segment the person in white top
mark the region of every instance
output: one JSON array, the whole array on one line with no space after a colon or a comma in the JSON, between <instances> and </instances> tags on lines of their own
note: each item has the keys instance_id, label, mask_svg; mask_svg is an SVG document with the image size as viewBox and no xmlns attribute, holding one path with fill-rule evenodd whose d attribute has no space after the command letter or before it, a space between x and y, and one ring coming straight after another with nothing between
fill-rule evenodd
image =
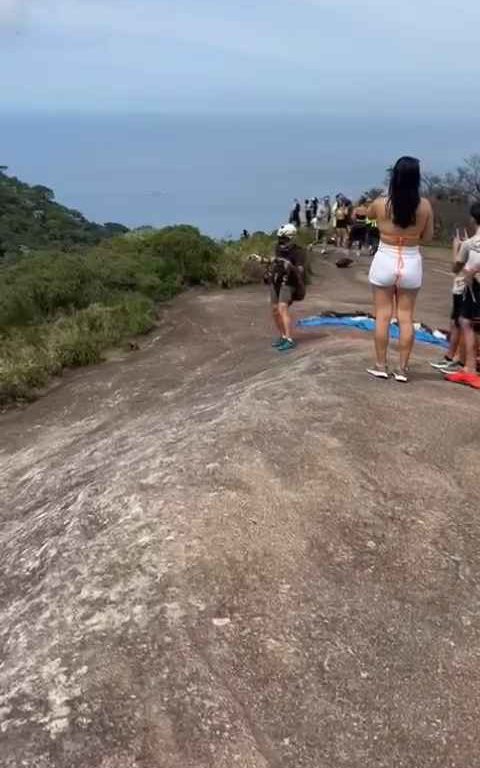
<instances>
[{"instance_id":1,"label":"person in white top","mask_svg":"<svg viewBox=\"0 0 480 768\"><path fill-rule=\"evenodd\" d=\"M480 201L472 205L470 212L476 226L476 232L474 236L463 241L456 237L454 243L454 249L457 253L453 269L454 273L463 275L465 283L463 298L460 314L460 322L463 333L465 348L465 365L462 371L447 374L445 378L450 382L466 384L480 390L480 377L477 373L477 344L475 330L475 326L480 323Z\"/></svg>"},{"instance_id":2,"label":"person in white top","mask_svg":"<svg viewBox=\"0 0 480 768\"><path fill-rule=\"evenodd\" d=\"M449 334L449 347L447 352L440 360L430 362L431 367L444 374L460 371L464 366L464 351L463 334L461 328L460 319L463 305L463 301L465 289L465 279L463 274L463 270L459 272L455 270L452 289L452 303L451 320ZM460 244L469 237L465 229L465 237L461 241L459 232L457 229L457 235L454 240L453 249L453 261L456 265Z\"/></svg>"},{"instance_id":3,"label":"person in white top","mask_svg":"<svg viewBox=\"0 0 480 768\"><path fill-rule=\"evenodd\" d=\"M326 254L326 248L328 231L330 224L330 201L328 197L324 197L322 201L319 202L316 215L312 221L315 232L315 238L316 242L322 245L322 254Z\"/></svg>"}]
</instances>

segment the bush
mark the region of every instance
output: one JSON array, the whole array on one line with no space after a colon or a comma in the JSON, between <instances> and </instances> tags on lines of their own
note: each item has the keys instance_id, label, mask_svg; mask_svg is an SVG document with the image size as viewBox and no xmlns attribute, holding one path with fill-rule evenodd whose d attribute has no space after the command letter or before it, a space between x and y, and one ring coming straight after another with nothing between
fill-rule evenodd
<instances>
[{"instance_id":1,"label":"bush","mask_svg":"<svg viewBox=\"0 0 480 768\"><path fill-rule=\"evenodd\" d=\"M91 364L101 359L102 351L129 336L145 332L153 326L155 303L173 296L185 286L214 282L225 287L260 281L265 268L261 261L272 255L276 237L258 232L246 240L217 243L193 227L183 225L116 237L83 252L40 252L0 265L0 402L32 396L33 392L47 383L49 377L66 367ZM260 261L251 259L253 253L260 257Z\"/></svg>"},{"instance_id":2,"label":"bush","mask_svg":"<svg viewBox=\"0 0 480 768\"><path fill-rule=\"evenodd\" d=\"M265 270L263 265L251 257L255 255L265 260L272 256L275 245L275 237L264 233L256 233L249 238L236 241L228 241L223 244L223 248L216 264L215 273L216 282L223 287L228 288L238 285L260 281Z\"/></svg>"},{"instance_id":3,"label":"bush","mask_svg":"<svg viewBox=\"0 0 480 768\"><path fill-rule=\"evenodd\" d=\"M203 235L194 227L180 226L110 239L87 251L72 253L46 251L20 257L13 262L4 261L0 269L0 402L31 397L33 392L47 383L49 377L67 367L90 364L99 361L104 349L120 342L123 338L148 331L153 326L155 302L170 298L185 286L215 281L217 265L223 254L221 245Z\"/></svg>"},{"instance_id":4,"label":"bush","mask_svg":"<svg viewBox=\"0 0 480 768\"><path fill-rule=\"evenodd\" d=\"M174 227L167 227L144 239L146 253L158 261L161 266L161 273L163 277L178 275L184 284L192 285L210 282L215 278L216 265L222 253L221 246L210 238L201 234L199 230L186 224Z\"/></svg>"},{"instance_id":5,"label":"bush","mask_svg":"<svg viewBox=\"0 0 480 768\"><path fill-rule=\"evenodd\" d=\"M0 404L16 399L30 399L38 388L44 386L52 375L60 373L63 368L92 364L101 360L103 350L118 343L125 337L147 332L154 324L154 303L145 297L132 294L123 298L114 306L94 305L53 322L26 329L12 329L0 337Z\"/></svg>"},{"instance_id":6,"label":"bush","mask_svg":"<svg viewBox=\"0 0 480 768\"><path fill-rule=\"evenodd\" d=\"M214 279L217 262L222 253L221 246L192 227L183 226L167 228L138 238L122 237L114 238L87 252L74 254L45 252L23 257L12 263L4 263L0 268L0 328L40 323L88 306L93 303L114 304L120 294L135 292L157 301L169 298L186 285L208 282Z\"/></svg>"}]
</instances>

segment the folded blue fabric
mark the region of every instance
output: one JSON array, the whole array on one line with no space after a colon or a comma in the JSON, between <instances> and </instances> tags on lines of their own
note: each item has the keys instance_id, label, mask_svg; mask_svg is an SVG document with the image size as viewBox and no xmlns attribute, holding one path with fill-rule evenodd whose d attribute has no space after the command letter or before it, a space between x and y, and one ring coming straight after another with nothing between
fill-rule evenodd
<instances>
[{"instance_id":1,"label":"folded blue fabric","mask_svg":"<svg viewBox=\"0 0 480 768\"><path fill-rule=\"evenodd\" d=\"M301 328L307 329L317 327L333 326L342 327L353 327L363 331L372 332L375 328L375 319L363 316L323 316L319 315L303 319L296 324ZM447 348L448 342L447 338L438 337L424 328L420 328L415 331L415 336L417 341ZM391 338L399 339L399 328L397 324L393 323L390 329Z\"/></svg>"}]
</instances>

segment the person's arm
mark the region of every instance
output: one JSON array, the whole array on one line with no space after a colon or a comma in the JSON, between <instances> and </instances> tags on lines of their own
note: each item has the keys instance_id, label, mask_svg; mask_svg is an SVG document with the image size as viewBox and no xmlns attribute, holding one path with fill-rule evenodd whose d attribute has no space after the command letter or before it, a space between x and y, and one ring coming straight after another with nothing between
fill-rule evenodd
<instances>
[{"instance_id":1,"label":"person's arm","mask_svg":"<svg viewBox=\"0 0 480 768\"><path fill-rule=\"evenodd\" d=\"M378 201L374 200L376 201L371 202L369 206L368 205L367 215L368 219L372 220L376 220L377 218L377 213L376 202Z\"/></svg>"},{"instance_id":2,"label":"person's arm","mask_svg":"<svg viewBox=\"0 0 480 768\"><path fill-rule=\"evenodd\" d=\"M452 270L454 274L458 274L464 270L465 265L468 260L469 254L469 243L464 241L463 243L457 236L454 240L453 248L454 250L454 262Z\"/></svg>"},{"instance_id":3,"label":"person's arm","mask_svg":"<svg viewBox=\"0 0 480 768\"><path fill-rule=\"evenodd\" d=\"M428 244L433 240L434 232L434 216L433 209L431 205L430 201L425 199L425 203L427 208L427 217L425 225L420 239L423 244Z\"/></svg>"},{"instance_id":4,"label":"person's arm","mask_svg":"<svg viewBox=\"0 0 480 768\"><path fill-rule=\"evenodd\" d=\"M469 270L465 269L464 272L466 285L471 286L475 277L480 274L480 266Z\"/></svg>"},{"instance_id":5,"label":"person's arm","mask_svg":"<svg viewBox=\"0 0 480 768\"><path fill-rule=\"evenodd\" d=\"M455 236L453 239L452 245L452 249L453 263L455 264L459 255L461 249L464 241L460 236L458 228Z\"/></svg>"}]
</instances>

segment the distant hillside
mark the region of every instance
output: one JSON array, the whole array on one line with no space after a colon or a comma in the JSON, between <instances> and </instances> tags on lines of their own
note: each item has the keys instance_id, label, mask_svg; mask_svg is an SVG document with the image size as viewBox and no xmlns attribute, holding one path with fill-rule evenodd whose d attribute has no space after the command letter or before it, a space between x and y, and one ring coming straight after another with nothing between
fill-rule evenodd
<instances>
[{"instance_id":1,"label":"distant hillside","mask_svg":"<svg viewBox=\"0 0 480 768\"><path fill-rule=\"evenodd\" d=\"M93 245L108 237L128 232L128 228L116 223L108 223L101 225L88 221L80 212L66 207L56 202L54 193L51 189L40 185L30 186L14 177L8 176L6 166L0 166L0 258L14 256L19 253L48 248L67 250L80 246Z\"/></svg>"}]
</instances>

